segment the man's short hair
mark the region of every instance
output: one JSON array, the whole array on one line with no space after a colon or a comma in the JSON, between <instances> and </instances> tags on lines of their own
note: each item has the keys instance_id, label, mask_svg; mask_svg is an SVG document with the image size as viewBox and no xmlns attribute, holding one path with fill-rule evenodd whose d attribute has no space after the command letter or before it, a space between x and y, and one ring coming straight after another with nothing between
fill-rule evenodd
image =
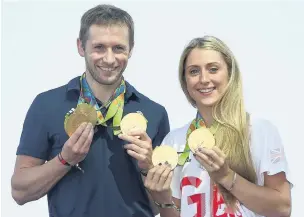
<instances>
[{"instance_id":1,"label":"man's short hair","mask_svg":"<svg viewBox=\"0 0 304 217\"><path fill-rule=\"evenodd\" d=\"M125 11L112 5L102 4L103 5L98 5L90 9L84 13L81 19L81 25L79 35L79 39L81 40L83 48L85 48L86 41L88 40L90 27L95 24L98 25L113 25L111 24L125 25L128 27L129 35L129 44L130 50L133 48L134 44L134 23L132 17Z\"/></svg>"}]
</instances>

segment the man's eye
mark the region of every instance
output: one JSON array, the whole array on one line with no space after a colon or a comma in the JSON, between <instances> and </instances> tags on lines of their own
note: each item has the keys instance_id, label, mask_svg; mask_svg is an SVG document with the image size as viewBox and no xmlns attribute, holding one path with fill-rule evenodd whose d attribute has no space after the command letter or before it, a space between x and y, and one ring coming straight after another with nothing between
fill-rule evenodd
<instances>
[{"instance_id":1,"label":"man's eye","mask_svg":"<svg viewBox=\"0 0 304 217\"><path fill-rule=\"evenodd\" d=\"M114 46L114 51L116 51L120 52L124 51L124 48L119 46L115 47Z\"/></svg>"},{"instance_id":2,"label":"man's eye","mask_svg":"<svg viewBox=\"0 0 304 217\"><path fill-rule=\"evenodd\" d=\"M105 48L104 47L103 45L98 45L94 47L96 48L95 49L101 50Z\"/></svg>"}]
</instances>

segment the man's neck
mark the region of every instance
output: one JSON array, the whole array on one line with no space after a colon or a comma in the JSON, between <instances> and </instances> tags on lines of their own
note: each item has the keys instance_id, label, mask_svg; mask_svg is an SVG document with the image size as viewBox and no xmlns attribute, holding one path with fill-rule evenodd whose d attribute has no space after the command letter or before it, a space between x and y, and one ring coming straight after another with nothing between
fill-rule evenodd
<instances>
[{"instance_id":1,"label":"man's neck","mask_svg":"<svg viewBox=\"0 0 304 217\"><path fill-rule=\"evenodd\" d=\"M207 127L211 127L212 124L214 120L212 114L212 107L198 106L198 110L204 121Z\"/></svg>"},{"instance_id":2,"label":"man's neck","mask_svg":"<svg viewBox=\"0 0 304 217\"><path fill-rule=\"evenodd\" d=\"M89 72L86 72L86 79L93 93L95 98L96 98L104 104L105 103L109 100L114 93L115 89L120 85L121 80L117 80L119 81L114 84L110 85L104 85L99 83L95 80L93 78Z\"/></svg>"}]
</instances>

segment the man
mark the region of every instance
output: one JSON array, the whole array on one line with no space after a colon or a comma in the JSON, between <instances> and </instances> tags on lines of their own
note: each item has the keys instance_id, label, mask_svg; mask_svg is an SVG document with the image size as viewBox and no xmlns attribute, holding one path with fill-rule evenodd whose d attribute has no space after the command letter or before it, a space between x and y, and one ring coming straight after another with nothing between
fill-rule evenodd
<instances>
[{"instance_id":1,"label":"man","mask_svg":"<svg viewBox=\"0 0 304 217\"><path fill-rule=\"evenodd\" d=\"M140 93L124 79L122 75L131 56L134 43L134 26L131 16L126 12L116 7L108 5L99 5L87 11L82 17L80 33L77 40L78 52L85 59L86 71L80 76L74 78L65 85L42 93L35 98L26 115L18 148L15 169L12 179L12 196L19 205L36 200L48 194L49 217L99 217L108 216L139 217L154 216L143 183L141 173L151 168L151 157L152 149L160 144L165 136L169 131L169 123L167 113L164 107L152 101ZM93 103L99 113L99 124L93 129L92 124L83 123L69 138L64 129L65 115L79 103L88 101ZM135 130L128 135L118 135L117 129L113 128L113 119L122 119L115 115L121 113L125 114L141 111L149 123L146 132ZM123 106L115 106L114 101Z\"/></svg>"}]
</instances>

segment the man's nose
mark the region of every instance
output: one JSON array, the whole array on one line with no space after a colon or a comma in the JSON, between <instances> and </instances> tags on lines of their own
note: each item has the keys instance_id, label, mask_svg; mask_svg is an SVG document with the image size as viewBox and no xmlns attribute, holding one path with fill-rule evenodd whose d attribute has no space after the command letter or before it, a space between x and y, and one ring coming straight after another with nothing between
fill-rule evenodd
<instances>
[{"instance_id":1,"label":"man's nose","mask_svg":"<svg viewBox=\"0 0 304 217\"><path fill-rule=\"evenodd\" d=\"M108 50L104 56L103 60L106 64L111 65L115 62L115 58L114 53L110 50Z\"/></svg>"}]
</instances>

